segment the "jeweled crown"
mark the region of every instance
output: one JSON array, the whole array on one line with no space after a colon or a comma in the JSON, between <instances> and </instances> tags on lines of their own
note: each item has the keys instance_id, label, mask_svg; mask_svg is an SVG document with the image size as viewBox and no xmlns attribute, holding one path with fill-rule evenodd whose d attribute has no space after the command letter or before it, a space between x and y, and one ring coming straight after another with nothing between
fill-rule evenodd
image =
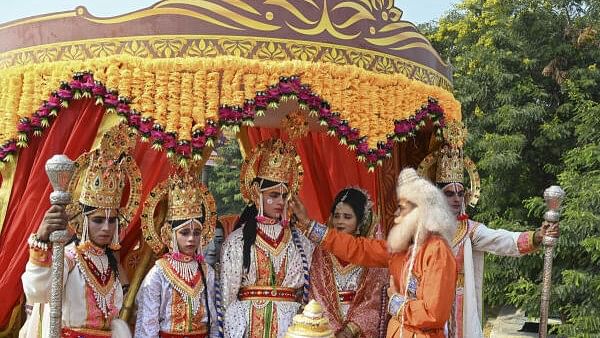
<instances>
[{"instance_id":1,"label":"jeweled crown","mask_svg":"<svg viewBox=\"0 0 600 338\"><path fill-rule=\"evenodd\" d=\"M444 132L445 144L439 152L437 161L436 178L436 183L451 183L456 182L463 183L464 177L464 166L463 149L467 133L465 126L461 121L453 121L448 123Z\"/></svg>"},{"instance_id":2,"label":"jeweled crown","mask_svg":"<svg viewBox=\"0 0 600 338\"><path fill-rule=\"evenodd\" d=\"M280 138L275 140L270 140L263 149L257 173L257 177L276 182L283 182L288 183L291 179L295 170L297 170L298 163L296 150L293 145L284 143Z\"/></svg>"},{"instance_id":3,"label":"jeweled crown","mask_svg":"<svg viewBox=\"0 0 600 338\"><path fill-rule=\"evenodd\" d=\"M168 208L166 217L167 221L172 221L185 220L193 218L199 218L203 216L201 204L202 204L202 196L201 192L198 188L199 183L199 179L194 177L189 172L173 174L169 179L168 202Z\"/></svg>"},{"instance_id":4,"label":"jeweled crown","mask_svg":"<svg viewBox=\"0 0 600 338\"><path fill-rule=\"evenodd\" d=\"M83 184L81 188L81 194L79 198L79 202L86 205L97 208L116 209L120 207L122 195L125 185L125 176L120 165L120 159L116 159L106 158L99 150L93 156L84 176Z\"/></svg>"}]
</instances>

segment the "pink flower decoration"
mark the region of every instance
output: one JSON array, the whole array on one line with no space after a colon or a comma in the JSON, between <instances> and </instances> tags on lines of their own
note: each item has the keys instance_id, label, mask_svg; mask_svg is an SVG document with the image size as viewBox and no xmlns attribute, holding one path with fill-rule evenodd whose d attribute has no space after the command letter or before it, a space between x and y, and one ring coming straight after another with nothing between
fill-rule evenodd
<instances>
[{"instance_id":1,"label":"pink flower decoration","mask_svg":"<svg viewBox=\"0 0 600 338\"><path fill-rule=\"evenodd\" d=\"M106 93L106 89L102 84L101 82L97 81L94 84L93 88L92 86L92 93L96 96L104 96Z\"/></svg>"},{"instance_id":2,"label":"pink flower decoration","mask_svg":"<svg viewBox=\"0 0 600 338\"><path fill-rule=\"evenodd\" d=\"M266 108L268 103L267 101L267 97L264 92L258 92L254 100L256 107L259 108L265 109Z\"/></svg>"},{"instance_id":3,"label":"pink flower decoration","mask_svg":"<svg viewBox=\"0 0 600 338\"><path fill-rule=\"evenodd\" d=\"M323 102L319 96L313 93L311 93L311 95L307 102L311 109L319 109L319 108Z\"/></svg>"},{"instance_id":4,"label":"pink flower decoration","mask_svg":"<svg viewBox=\"0 0 600 338\"><path fill-rule=\"evenodd\" d=\"M72 90L77 91L77 90L81 90L83 86L82 82L78 79L73 79L69 84Z\"/></svg>"},{"instance_id":5,"label":"pink flower decoration","mask_svg":"<svg viewBox=\"0 0 600 338\"><path fill-rule=\"evenodd\" d=\"M153 129L150 131L150 135L154 140L162 143L163 142L164 132L158 129Z\"/></svg>"},{"instance_id":6,"label":"pink flower decoration","mask_svg":"<svg viewBox=\"0 0 600 338\"><path fill-rule=\"evenodd\" d=\"M16 143L14 142L9 142L8 144L4 146L4 150L6 153L15 152L16 152L17 148Z\"/></svg>"},{"instance_id":7,"label":"pink flower decoration","mask_svg":"<svg viewBox=\"0 0 600 338\"><path fill-rule=\"evenodd\" d=\"M166 133L163 137L164 141L164 146L169 149L174 149L177 145L176 139L174 135L170 133Z\"/></svg>"},{"instance_id":8,"label":"pink flower decoration","mask_svg":"<svg viewBox=\"0 0 600 338\"><path fill-rule=\"evenodd\" d=\"M280 89L277 87L272 87L267 90L267 100L270 102L279 100L279 96L281 95Z\"/></svg>"},{"instance_id":9,"label":"pink flower decoration","mask_svg":"<svg viewBox=\"0 0 600 338\"><path fill-rule=\"evenodd\" d=\"M197 148L202 148L205 146L206 142L206 136L202 135L202 136L193 137L191 141L192 147Z\"/></svg>"},{"instance_id":10,"label":"pink flower decoration","mask_svg":"<svg viewBox=\"0 0 600 338\"><path fill-rule=\"evenodd\" d=\"M283 95L287 95L291 93L293 91L291 85L285 80L280 80L279 84L278 85L279 92Z\"/></svg>"},{"instance_id":11,"label":"pink flower decoration","mask_svg":"<svg viewBox=\"0 0 600 338\"><path fill-rule=\"evenodd\" d=\"M20 132L27 133L31 131L32 127L29 119L27 118L22 118L19 123L17 127L17 130Z\"/></svg>"},{"instance_id":12,"label":"pink flower decoration","mask_svg":"<svg viewBox=\"0 0 600 338\"><path fill-rule=\"evenodd\" d=\"M57 95L59 98L67 100L72 98L72 94L70 89L60 89L57 91Z\"/></svg>"},{"instance_id":13,"label":"pink flower decoration","mask_svg":"<svg viewBox=\"0 0 600 338\"><path fill-rule=\"evenodd\" d=\"M108 106L117 106L119 102L118 101L118 97L115 93L109 92L111 93L107 93L104 98L104 104Z\"/></svg>"},{"instance_id":14,"label":"pink flower decoration","mask_svg":"<svg viewBox=\"0 0 600 338\"><path fill-rule=\"evenodd\" d=\"M206 125L204 129L204 132L207 137L211 137L216 136L217 132L217 128L211 123L210 123Z\"/></svg>"},{"instance_id":15,"label":"pink flower decoration","mask_svg":"<svg viewBox=\"0 0 600 338\"><path fill-rule=\"evenodd\" d=\"M377 155L376 153L371 151L371 152L368 153L366 157L369 162L376 162L377 160Z\"/></svg>"},{"instance_id":16,"label":"pink flower decoration","mask_svg":"<svg viewBox=\"0 0 600 338\"><path fill-rule=\"evenodd\" d=\"M56 107L60 106L60 98L57 96L50 96L47 103L48 105L51 109Z\"/></svg>"},{"instance_id":17,"label":"pink flower decoration","mask_svg":"<svg viewBox=\"0 0 600 338\"><path fill-rule=\"evenodd\" d=\"M294 92L299 92L300 89L302 85L301 86L301 81L299 77L297 76L291 76L289 79L288 83L291 88Z\"/></svg>"},{"instance_id":18,"label":"pink flower decoration","mask_svg":"<svg viewBox=\"0 0 600 338\"><path fill-rule=\"evenodd\" d=\"M130 110L130 108L128 104L127 103L119 102L117 105L117 112L123 114L128 113Z\"/></svg>"},{"instance_id":19,"label":"pink flower decoration","mask_svg":"<svg viewBox=\"0 0 600 338\"><path fill-rule=\"evenodd\" d=\"M319 110L319 117L323 119L327 119L331 117L332 114L331 111L328 106L322 106ZM334 123L332 120L330 123Z\"/></svg>"},{"instance_id":20,"label":"pink flower decoration","mask_svg":"<svg viewBox=\"0 0 600 338\"><path fill-rule=\"evenodd\" d=\"M146 134L150 133L151 130L153 126L153 123L151 119L141 119L140 126L139 124L139 129L141 133Z\"/></svg>"},{"instance_id":21,"label":"pink flower decoration","mask_svg":"<svg viewBox=\"0 0 600 338\"><path fill-rule=\"evenodd\" d=\"M128 121L130 126L137 128L139 128L141 121L141 116L138 114L130 114L128 117Z\"/></svg>"},{"instance_id":22,"label":"pink flower decoration","mask_svg":"<svg viewBox=\"0 0 600 338\"><path fill-rule=\"evenodd\" d=\"M48 117L50 113L50 108L46 105L44 104L39 108L37 112L38 116L43 117L41 118Z\"/></svg>"},{"instance_id":23,"label":"pink flower decoration","mask_svg":"<svg viewBox=\"0 0 600 338\"><path fill-rule=\"evenodd\" d=\"M186 142L181 142L183 143L178 144L176 150L179 154L185 157L189 156L191 153L191 148L190 144Z\"/></svg>"},{"instance_id":24,"label":"pink flower decoration","mask_svg":"<svg viewBox=\"0 0 600 338\"><path fill-rule=\"evenodd\" d=\"M361 141L363 142L359 142L359 143L357 146L357 152L361 154L367 154L369 151L368 143L365 141Z\"/></svg>"}]
</instances>

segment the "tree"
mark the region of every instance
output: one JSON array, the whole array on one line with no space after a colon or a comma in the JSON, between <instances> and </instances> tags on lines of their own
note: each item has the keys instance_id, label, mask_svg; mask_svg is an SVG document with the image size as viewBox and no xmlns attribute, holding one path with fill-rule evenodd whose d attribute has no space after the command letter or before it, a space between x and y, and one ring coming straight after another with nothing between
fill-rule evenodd
<instances>
[{"instance_id":1,"label":"tree","mask_svg":"<svg viewBox=\"0 0 600 338\"><path fill-rule=\"evenodd\" d=\"M600 59L599 17L600 5L599 1L549 0L465 0L441 20L421 27L443 57L447 57L455 68L454 77L455 95L462 104L463 116L470 132L466 152L477 161L482 179L482 197L474 217L490 226L512 230L532 230L540 224L544 208L541 196L544 189L558 180L568 192L553 275L552 315L559 316L565 324L560 329L561 333L570 335L600 333L599 277L600 247L600 145L596 130L599 130L600 75L596 64ZM542 259L540 253L521 259L486 256L485 287L484 297L487 305L516 304L535 317L539 312L539 286L541 281Z\"/></svg>"},{"instance_id":2,"label":"tree","mask_svg":"<svg viewBox=\"0 0 600 338\"><path fill-rule=\"evenodd\" d=\"M207 166L207 185L209 189L214 196L217 204L217 209L218 215L235 214L240 214L244 206L243 200L240 191L240 170L242 162L242 158L238 142L235 138L224 138L219 143L216 148L217 155L214 166Z\"/></svg>"}]
</instances>

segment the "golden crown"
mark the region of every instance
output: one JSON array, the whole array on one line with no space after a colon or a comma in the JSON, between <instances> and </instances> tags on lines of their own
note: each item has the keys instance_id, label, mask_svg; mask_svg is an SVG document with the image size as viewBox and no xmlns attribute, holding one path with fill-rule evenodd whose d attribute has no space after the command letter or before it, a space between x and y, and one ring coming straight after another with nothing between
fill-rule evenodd
<instances>
[{"instance_id":1,"label":"golden crown","mask_svg":"<svg viewBox=\"0 0 600 338\"><path fill-rule=\"evenodd\" d=\"M203 216L202 207L202 199L201 192L197 187L201 182L188 173L184 175L175 174L169 178L168 207L166 218L167 221L172 221L185 220L195 218L199 218Z\"/></svg>"},{"instance_id":2,"label":"golden crown","mask_svg":"<svg viewBox=\"0 0 600 338\"><path fill-rule=\"evenodd\" d=\"M85 205L97 208L112 209L117 209L120 207L122 195L125 185L125 176L120 167L120 159L105 158L100 150L93 154L89 165L84 176L83 184L81 188L81 194L79 198L79 202Z\"/></svg>"},{"instance_id":3,"label":"golden crown","mask_svg":"<svg viewBox=\"0 0 600 338\"><path fill-rule=\"evenodd\" d=\"M433 165L436 164L435 178L435 182L443 184L448 183L459 183L464 184L464 172L467 171L469 175L470 187L466 200L469 205L473 206L478 202L480 191L480 179L474 162L463 154L463 147L466 141L467 131L465 125L460 121L449 121L444 131L444 139L445 143L440 150L430 153L420 164L418 170L419 175L426 177L431 177L429 174Z\"/></svg>"},{"instance_id":4,"label":"golden crown","mask_svg":"<svg viewBox=\"0 0 600 338\"><path fill-rule=\"evenodd\" d=\"M444 146L439 152L436 171L436 183L451 183L456 182L463 183L464 177L464 171L462 149L448 146Z\"/></svg>"},{"instance_id":5,"label":"golden crown","mask_svg":"<svg viewBox=\"0 0 600 338\"><path fill-rule=\"evenodd\" d=\"M284 142L280 139L270 139L258 145L254 151L244 163L241 170L241 189L242 195L247 202L251 201L252 194L251 190L253 178L260 178L280 183L285 183L292 194L298 193L301 184L303 172L300 158L297 153L293 145Z\"/></svg>"},{"instance_id":6,"label":"golden crown","mask_svg":"<svg viewBox=\"0 0 600 338\"><path fill-rule=\"evenodd\" d=\"M79 203L96 208L119 209L119 213L123 220L123 229L131 219L139 206L141 194L141 174L139 168L130 153L136 143L136 133L130 132L126 124L119 124L108 131L103 135L99 148L83 154L75 161L75 171L69 184L69 190L73 197L73 202L67 208L67 213L71 219L71 226L75 228L77 232L81 231L82 218ZM129 195L126 206L121 205L126 179L129 184Z\"/></svg>"},{"instance_id":7,"label":"golden crown","mask_svg":"<svg viewBox=\"0 0 600 338\"><path fill-rule=\"evenodd\" d=\"M192 167L187 170L174 173L167 179L158 184L152 191L145 202L141 216L142 230L145 240L157 255L162 252L165 246L169 244L171 227L167 225L163 226L164 221L188 220L194 218L203 218L201 237L201 244L204 248L212 239L217 220L216 204L213 196L193 173L198 171ZM168 203L160 203L166 199Z\"/></svg>"}]
</instances>

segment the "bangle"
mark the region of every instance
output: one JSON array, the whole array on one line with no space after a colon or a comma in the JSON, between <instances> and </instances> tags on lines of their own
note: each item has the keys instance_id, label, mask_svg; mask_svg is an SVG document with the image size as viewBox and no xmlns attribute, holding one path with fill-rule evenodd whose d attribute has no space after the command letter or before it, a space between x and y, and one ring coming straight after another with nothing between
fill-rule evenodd
<instances>
[{"instance_id":1,"label":"bangle","mask_svg":"<svg viewBox=\"0 0 600 338\"><path fill-rule=\"evenodd\" d=\"M49 243L44 241L41 241L38 237L36 233L32 233L29 238L28 240L28 244L31 249L36 249L44 251L48 251L49 249Z\"/></svg>"},{"instance_id":2,"label":"bangle","mask_svg":"<svg viewBox=\"0 0 600 338\"><path fill-rule=\"evenodd\" d=\"M388 305L388 313L392 316L398 316L405 302L405 297L402 296L398 294L394 294L389 300Z\"/></svg>"},{"instance_id":3,"label":"bangle","mask_svg":"<svg viewBox=\"0 0 600 338\"><path fill-rule=\"evenodd\" d=\"M315 243L320 244L325 238L327 234L328 230L327 226L319 223L315 221L312 221L310 226L308 230L307 237L312 241Z\"/></svg>"}]
</instances>

